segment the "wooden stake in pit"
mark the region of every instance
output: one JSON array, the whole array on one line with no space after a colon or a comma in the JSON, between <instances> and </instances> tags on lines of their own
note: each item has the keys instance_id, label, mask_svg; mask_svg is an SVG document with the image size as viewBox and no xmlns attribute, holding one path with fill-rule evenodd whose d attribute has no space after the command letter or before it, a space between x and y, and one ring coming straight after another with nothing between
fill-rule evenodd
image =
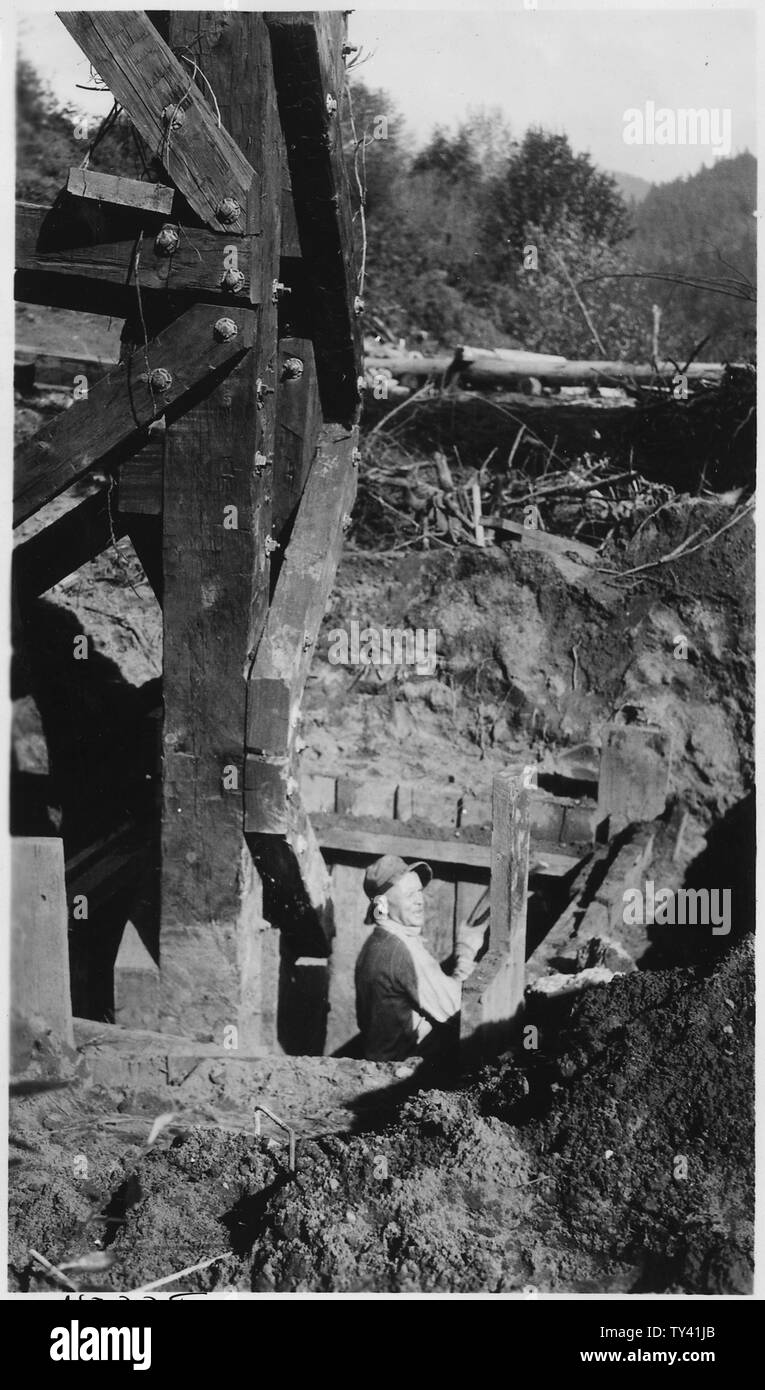
<instances>
[{"instance_id":1,"label":"wooden stake in pit","mask_svg":"<svg viewBox=\"0 0 765 1390\"><path fill-rule=\"evenodd\" d=\"M493 781L493 827L492 832L489 947L463 988L460 1034L462 1059L471 1062L491 1052L499 1052L511 1039L522 1013L525 979L526 921L530 826L530 794L522 769L512 769L496 776Z\"/></svg>"}]
</instances>

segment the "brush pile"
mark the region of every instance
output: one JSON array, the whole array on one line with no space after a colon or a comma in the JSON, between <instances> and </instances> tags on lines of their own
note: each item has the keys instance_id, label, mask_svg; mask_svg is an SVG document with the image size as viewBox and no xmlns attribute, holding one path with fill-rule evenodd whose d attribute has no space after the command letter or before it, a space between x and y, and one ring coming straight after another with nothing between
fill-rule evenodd
<instances>
[{"instance_id":1,"label":"brush pile","mask_svg":"<svg viewBox=\"0 0 765 1390\"><path fill-rule=\"evenodd\" d=\"M544 470L538 474L514 465L512 456L504 467L494 450L478 468L465 467L456 448L451 462L442 450L435 450L430 457L416 457L381 433L367 438L351 538L359 548L375 551L456 546L484 546L526 532L523 538L544 546L546 538L567 538L595 549L614 541L627 541L653 516L678 499L672 486L646 479L631 467L621 468L607 456L593 457L587 452L571 463L547 449ZM524 431L522 427L515 445L520 445Z\"/></svg>"}]
</instances>

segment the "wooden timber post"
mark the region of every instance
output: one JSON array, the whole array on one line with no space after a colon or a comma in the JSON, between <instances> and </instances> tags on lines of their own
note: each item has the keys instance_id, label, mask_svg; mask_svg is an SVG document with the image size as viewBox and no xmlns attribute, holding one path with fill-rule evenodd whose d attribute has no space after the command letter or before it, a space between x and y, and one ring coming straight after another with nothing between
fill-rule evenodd
<instances>
[{"instance_id":1,"label":"wooden timber post","mask_svg":"<svg viewBox=\"0 0 765 1390\"><path fill-rule=\"evenodd\" d=\"M460 1051L463 1064L472 1064L493 1052L497 1053L511 1040L522 1015L525 981L526 929L530 828L530 794L523 769L505 771L493 778L489 948L464 986L460 1027Z\"/></svg>"},{"instance_id":2,"label":"wooden timber post","mask_svg":"<svg viewBox=\"0 0 765 1390\"><path fill-rule=\"evenodd\" d=\"M164 626L164 699L161 924L160 932L161 1026L169 1031L200 1033L218 1042L233 1035L240 1046L275 1046L278 940L262 915L262 889L243 836L244 739L247 675L267 612L269 587L277 307L272 286L279 278L279 123L267 32L261 14L171 11L167 17L169 46L197 61L216 96L224 128L237 144L252 170L247 188L227 190L239 207L240 221L219 236L219 275L239 266L239 247L245 246L250 272L246 314L254 320L254 349L217 389L167 429L163 502Z\"/></svg>"},{"instance_id":3,"label":"wooden timber post","mask_svg":"<svg viewBox=\"0 0 765 1390\"><path fill-rule=\"evenodd\" d=\"M329 955L332 924L328 875L297 789L298 728L302 693L355 493L361 352L349 195L340 130L345 78L343 13L69 12L59 16L133 123L161 172L161 184L86 169L72 170L52 208L23 205L17 211L16 298L124 317L123 357L16 453L13 523L18 526L97 468L109 477L62 517L17 546L13 594L25 602L128 533L164 610L160 958L160 1027L215 1041L236 1037L236 1046L278 1049L279 960L286 938L291 954ZM117 513L108 499L117 480Z\"/></svg>"}]
</instances>

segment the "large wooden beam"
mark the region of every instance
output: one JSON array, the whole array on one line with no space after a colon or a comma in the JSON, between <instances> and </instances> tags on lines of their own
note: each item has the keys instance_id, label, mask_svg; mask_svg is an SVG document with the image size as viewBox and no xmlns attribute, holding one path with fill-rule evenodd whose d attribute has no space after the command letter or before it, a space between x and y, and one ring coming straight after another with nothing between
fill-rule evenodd
<instances>
[{"instance_id":1,"label":"large wooden beam","mask_svg":"<svg viewBox=\"0 0 765 1390\"><path fill-rule=\"evenodd\" d=\"M218 124L215 111L194 80L192 64L182 62L163 39L145 11L59 12L59 18L93 65L172 180L201 219L209 228L239 236L259 231L259 193L257 176L237 141L233 125ZM202 69L220 101L220 91L206 68ZM226 15L217 19L234 27L237 17ZM241 107L246 106L248 94L240 89ZM198 11L192 17L196 34ZM247 144L247 134L242 133L242 146Z\"/></svg>"},{"instance_id":2,"label":"large wooden beam","mask_svg":"<svg viewBox=\"0 0 765 1390\"><path fill-rule=\"evenodd\" d=\"M266 14L271 41L280 114L286 142L296 222L312 310L312 330L324 420L349 424L355 419L360 403L358 381L361 347L350 199L340 126L346 79L342 50L346 34L346 17L341 11L314 13L288 12Z\"/></svg>"},{"instance_id":3,"label":"large wooden beam","mask_svg":"<svg viewBox=\"0 0 765 1390\"><path fill-rule=\"evenodd\" d=\"M258 279L250 291L261 303L255 348L218 389L168 427L164 470L163 535L164 697L160 959L162 1027L223 1042L226 1026L237 1026L239 1043L276 1049L278 937L264 918L261 883L244 837L243 806L247 678L268 607L274 428L276 377L276 309L271 290L279 268L280 165L278 117L267 31L257 12L192 12L173 10L164 17L169 44L194 56L216 93L223 122L260 173L242 231L263 234Z\"/></svg>"},{"instance_id":4,"label":"large wooden beam","mask_svg":"<svg viewBox=\"0 0 765 1390\"><path fill-rule=\"evenodd\" d=\"M260 241L246 238L237 243L237 267L242 279L226 278L225 243L220 236L202 229L180 226L168 218L61 195L52 207L16 204L15 298L21 302L49 304L122 317L136 311L138 286L150 309L154 294L207 300L222 305L257 302L250 292L254 282L260 290L258 261Z\"/></svg>"},{"instance_id":5,"label":"large wooden beam","mask_svg":"<svg viewBox=\"0 0 765 1390\"><path fill-rule=\"evenodd\" d=\"M199 305L188 310L156 338L114 368L69 409L56 416L19 449L16 459L14 501L14 525L18 525L98 464L104 465L119 449L137 449L145 442L147 425L164 414L169 419L184 408L184 399L194 390L209 388L218 374L230 369L253 346L255 312L240 307L228 309L222 320L213 306ZM236 331L228 337L229 328L215 326L232 322Z\"/></svg>"}]
</instances>

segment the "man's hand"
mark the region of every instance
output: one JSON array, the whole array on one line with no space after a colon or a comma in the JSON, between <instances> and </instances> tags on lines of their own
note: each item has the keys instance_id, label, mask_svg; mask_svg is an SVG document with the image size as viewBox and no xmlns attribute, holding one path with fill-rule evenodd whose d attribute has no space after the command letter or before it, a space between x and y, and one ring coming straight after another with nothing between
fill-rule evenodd
<instances>
[{"instance_id":1,"label":"man's hand","mask_svg":"<svg viewBox=\"0 0 765 1390\"><path fill-rule=\"evenodd\" d=\"M457 930L455 952L456 962L452 977L463 981L471 974L475 964L475 957L481 949L486 935L487 927L485 923L477 926L470 926L463 922Z\"/></svg>"}]
</instances>

